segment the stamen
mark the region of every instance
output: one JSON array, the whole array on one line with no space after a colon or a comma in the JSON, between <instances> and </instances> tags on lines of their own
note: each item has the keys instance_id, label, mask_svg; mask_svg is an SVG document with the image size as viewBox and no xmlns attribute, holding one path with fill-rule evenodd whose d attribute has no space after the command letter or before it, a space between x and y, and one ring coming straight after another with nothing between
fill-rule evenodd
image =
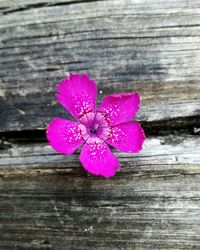
<instances>
[{"instance_id":1,"label":"stamen","mask_svg":"<svg viewBox=\"0 0 200 250\"><path fill-rule=\"evenodd\" d=\"M85 116L81 117L80 121L84 127L84 130L82 127L82 134L84 138L88 137L92 135L95 135L100 138L105 139L106 139L110 137L110 127L107 120L105 115L99 112L89 112L85 114L83 115Z\"/></svg>"}]
</instances>

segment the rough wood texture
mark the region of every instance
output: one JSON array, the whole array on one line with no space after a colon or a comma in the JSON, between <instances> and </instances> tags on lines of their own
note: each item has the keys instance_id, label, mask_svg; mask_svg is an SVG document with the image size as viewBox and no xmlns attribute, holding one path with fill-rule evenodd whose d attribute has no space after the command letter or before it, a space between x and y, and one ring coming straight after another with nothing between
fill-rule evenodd
<instances>
[{"instance_id":1,"label":"rough wood texture","mask_svg":"<svg viewBox=\"0 0 200 250\"><path fill-rule=\"evenodd\" d=\"M200 120L200 0L117 0L113 1L77 0L0 0L0 250L31 249L79 250L84 249L112 250L119 249L123 250L200 249L200 138L198 137ZM86 72L98 83L99 94L98 103L104 95L114 92L140 91L142 98L141 109L137 119L143 122L148 139L141 154L129 155L114 151L123 166L114 178L107 180L97 177L88 176L79 163L79 152L68 157L55 153L44 139L44 130L50 119L56 116L70 117L54 98L55 86L59 80L71 71Z\"/></svg>"},{"instance_id":2,"label":"rough wood texture","mask_svg":"<svg viewBox=\"0 0 200 250\"><path fill-rule=\"evenodd\" d=\"M200 189L200 138L194 137L173 137L169 136L146 140L143 152L138 156L116 153L123 167L116 176L110 180L106 180L96 177L88 177L81 168L77 155L68 158L55 153L47 144L19 145L11 144L11 149L0 152L0 168L1 178L0 185L1 189L0 196L0 220L1 224L0 235L0 249L110 249L200 249L200 199L199 195Z\"/></svg>"},{"instance_id":3,"label":"rough wood texture","mask_svg":"<svg viewBox=\"0 0 200 250\"><path fill-rule=\"evenodd\" d=\"M98 1L25 1L0 1L0 105L3 110L0 115L0 131L45 128L46 124L53 116L64 114L64 110L58 106L54 97L55 85L70 71L86 72L97 81L99 89L102 93L99 98L108 93L114 92L138 90L142 96L142 108L137 119L144 121L167 120L172 118L181 117L199 116L200 95L200 0L176 0L136 1L138 0Z\"/></svg>"}]
</instances>

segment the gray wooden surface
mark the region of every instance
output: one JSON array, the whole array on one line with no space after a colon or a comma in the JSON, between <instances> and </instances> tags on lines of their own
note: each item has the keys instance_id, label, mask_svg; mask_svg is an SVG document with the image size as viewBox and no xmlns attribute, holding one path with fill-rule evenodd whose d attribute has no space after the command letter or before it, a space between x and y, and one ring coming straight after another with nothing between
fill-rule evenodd
<instances>
[{"instance_id":1,"label":"gray wooden surface","mask_svg":"<svg viewBox=\"0 0 200 250\"><path fill-rule=\"evenodd\" d=\"M0 249L16 249L20 248L29 249L86 249L193 249L200 249L200 209L199 205L200 179L200 169L199 165L200 157L200 138L193 136L184 137L180 136L176 137L176 142L169 136L146 139L143 152L139 155L131 155L115 152L122 165L122 169L114 178L107 180L97 177L88 176L80 166L78 154L68 158L54 152L46 143L40 144L18 145L10 142L10 149L0 151L1 191L1 219L4 223L1 234Z\"/></svg>"},{"instance_id":2,"label":"gray wooden surface","mask_svg":"<svg viewBox=\"0 0 200 250\"><path fill-rule=\"evenodd\" d=\"M0 249L54 249L58 250L71 249L144 249L151 250L164 249L200 249L200 65L200 0L194 0L118 0L112 1L32 0L0 0L0 225ZM132 155L114 151L120 161L122 168L115 177L109 180L88 175L82 168L79 162L79 152L69 157L58 154L49 147L45 138L45 129L48 122L55 116L70 117L54 98L55 87L66 74L73 71L87 73L97 81L99 93L98 101L107 94L117 92L139 91L142 98L141 109L137 116L137 120L141 121L147 136L144 149L141 153Z\"/></svg>"},{"instance_id":3,"label":"gray wooden surface","mask_svg":"<svg viewBox=\"0 0 200 250\"><path fill-rule=\"evenodd\" d=\"M200 103L200 26L200 0L194 1L177 0L173 1L127 1L123 0L113 1L86 1L77 2L51 1L48 7L48 1L15 1L2 1L2 7L0 15L0 43L1 47L0 54L0 84L1 90L0 95L2 107L6 106L0 116L0 131L44 128L47 122L52 116L66 113L57 104L54 97L55 85L66 73L71 71L86 72L95 79L102 94L100 96L113 92L138 90L142 95L142 106L141 111L138 115L138 119L145 121L150 121L198 115Z\"/></svg>"}]
</instances>

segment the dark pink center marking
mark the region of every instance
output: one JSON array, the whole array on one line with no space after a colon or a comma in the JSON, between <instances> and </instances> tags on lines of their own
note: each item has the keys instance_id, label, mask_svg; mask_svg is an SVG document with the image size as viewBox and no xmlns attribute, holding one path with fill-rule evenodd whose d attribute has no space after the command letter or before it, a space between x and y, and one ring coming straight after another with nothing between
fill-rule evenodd
<instances>
[{"instance_id":1,"label":"dark pink center marking","mask_svg":"<svg viewBox=\"0 0 200 250\"><path fill-rule=\"evenodd\" d=\"M106 115L102 113L98 112L89 112L85 114L80 118L81 125L80 123L79 128L80 128L82 137L86 140L91 136L95 136L104 140L109 138L111 134L112 130L110 126L109 125Z\"/></svg>"}]
</instances>

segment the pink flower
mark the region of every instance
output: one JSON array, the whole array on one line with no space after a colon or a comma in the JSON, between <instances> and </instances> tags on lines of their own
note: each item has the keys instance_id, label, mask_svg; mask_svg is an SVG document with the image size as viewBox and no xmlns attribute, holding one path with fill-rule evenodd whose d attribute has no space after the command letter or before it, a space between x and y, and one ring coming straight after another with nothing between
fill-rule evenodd
<instances>
[{"instance_id":1,"label":"pink flower","mask_svg":"<svg viewBox=\"0 0 200 250\"><path fill-rule=\"evenodd\" d=\"M54 149L60 153L68 155L72 154L75 150L83 144L83 147L80 156L80 160L84 168L90 173L94 175L101 175L107 178L114 176L116 171L120 166L118 161L109 148L108 144L121 151L132 153L139 152L142 148L145 137L143 130L138 122L134 121L130 121L136 114L139 108L140 97L137 92L129 93L113 94L105 97L99 107L100 108L96 108L96 103L97 89L94 81L89 78L86 74L81 75L77 74L71 74L69 77L61 81L60 85L56 86L59 93L55 95L62 106L63 105L77 120L76 122L59 118L54 118L50 123L46 132L49 143Z\"/></svg>"}]
</instances>

